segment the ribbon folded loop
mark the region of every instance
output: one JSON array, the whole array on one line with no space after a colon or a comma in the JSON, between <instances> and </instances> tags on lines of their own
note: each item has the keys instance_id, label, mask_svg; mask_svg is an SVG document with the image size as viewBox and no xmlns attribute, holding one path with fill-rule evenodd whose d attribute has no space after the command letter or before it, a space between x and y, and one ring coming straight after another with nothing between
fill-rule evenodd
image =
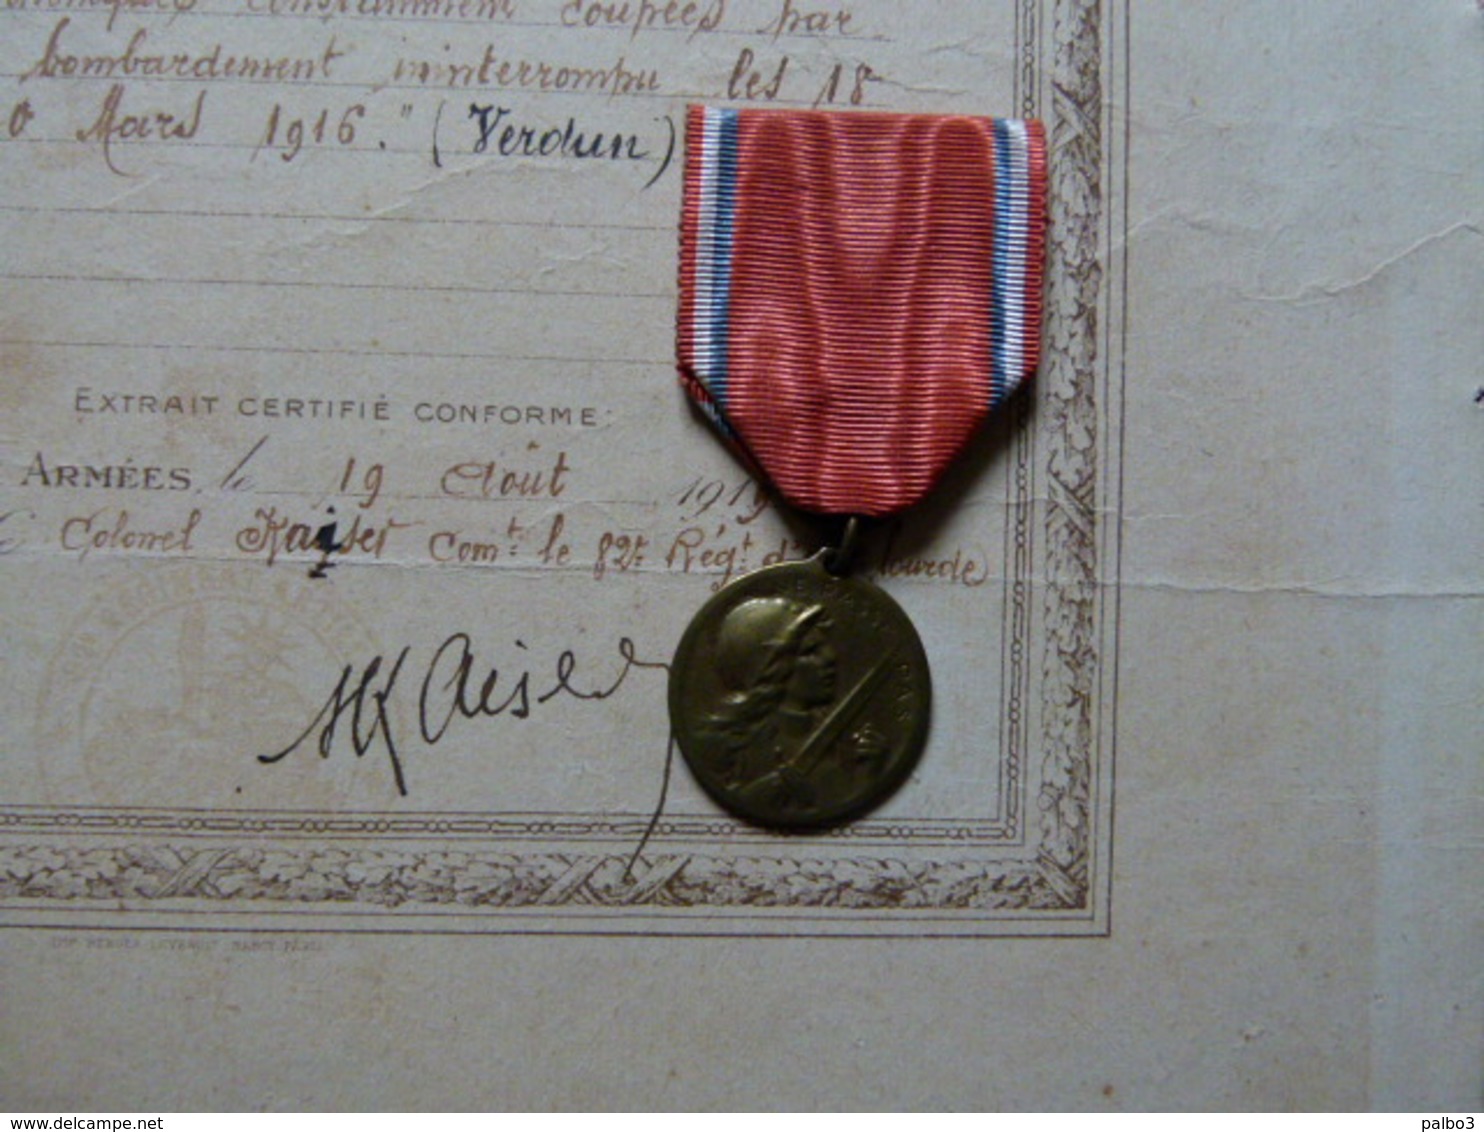
<instances>
[{"instance_id":1,"label":"ribbon folded loop","mask_svg":"<svg viewBox=\"0 0 1484 1132\"><path fill-rule=\"evenodd\" d=\"M1046 160L1043 128L1035 121L946 116L692 108L688 111L684 199L681 229L678 365L685 389L795 506L818 513L881 516L901 511L926 494L983 420L1035 369L1039 357L1046 214Z\"/></svg>"}]
</instances>

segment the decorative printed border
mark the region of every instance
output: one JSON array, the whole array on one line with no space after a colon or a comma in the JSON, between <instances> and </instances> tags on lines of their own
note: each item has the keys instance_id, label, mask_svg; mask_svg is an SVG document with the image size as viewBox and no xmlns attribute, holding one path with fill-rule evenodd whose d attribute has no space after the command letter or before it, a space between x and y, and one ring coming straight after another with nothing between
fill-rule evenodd
<instances>
[{"instance_id":1,"label":"decorative printed border","mask_svg":"<svg viewBox=\"0 0 1484 1132\"><path fill-rule=\"evenodd\" d=\"M0 847L0 899L77 903L97 901L159 902L168 899L274 903L308 909L357 904L374 908L426 907L555 909L564 905L618 907L982 911L1071 909L1082 886L1053 868L961 862L720 857L698 854L653 854L635 859L613 854L480 852L457 849L409 850L326 847L198 848L152 845L88 848L61 846Z\"/></svg>"},{"instance_id":2,"label":"decorative printed border","mask_svg":"<svg viewBox=\"0 0 1484 1132\"><path fill-rule=\"evenodd\" d=\"M617 841L632 847L647 833L653 838L735 842L750 840L776 842L777 834L721 815L701 817L665 816L651 828L652 816L632 813L595 816L582 814L382 813L325 813L278 811L70 808L60 810L43 806L19 806L0 811L0 830L30 834L97 834L183 838L321 838L377 840L476 838L485 841L584 839ZM981 822L966 823L960 819L889 821L863 819L810 836L813 844L856 842L937 846L1013 840L1012 829L980 831Z\"/></svg>"},{"instance_id":3,"label":"decorative printed border","mask_svg":"<svg viewBox=\"0 0 1484 1132\"><path fill-rule=\"evenodd\" d=\"M1094 740L1091 699L1100 659L1097 648L1098 556L1096 512L1099 422L1097 398L1098 312L1105 271L1099 255L1103 222L1102 31L1100 3L1066 1L1056 5L1055 57L1052 71L1051 194L1057 208L1048 251L1051 276L1059 281L1048 296L1046 358L1041 375L1046 451L1040 464L1046 471L1044 650L1041 688L1043 764L1039 798L1043 854L1072 875L1083 876L1089 859Z\"/></svg>"},{"instance_id":4,"label":"decorative printed border","mask_svg":"<svg viewBox=\"0 0 1484 1132\"><path fill-rule=\"evenodd\" d=\"M872 931L889 933L912 912L933 912L959 934L1003 935L1007 913L1043 918L1047 934L1105 933L1108 913L1093 874L1108 817L1094 801L1100 770L1095 698L1100 669L1113 659L1100 651L1100 573L1115 574L1100 558L1099 498L1099 313L1107 268L1101 257L1108 158L1103 122L1104 0L1053 0L1054 53L1049 76L1039 75L1042 0L1018 0L1016 90L1022 112L1048 121L1051 216L1045 344L1034 409L1030 396L1018 399L1008 555L1003 811L998 823L860 823L813 845L817 859L668 850L678 840L742 843L760 834L726 820L665 819L649 852L497 851L475 842L588 838L632 847L648 822L640 817L572 820L562 816L250 814L8 807L0 817L0 908L22 923L28 911L91 911L90 924L105 907L111 923L130 913L196 911L304 912L303 927L322 928L325 910L353 911L386 925L389 912L645 908L657 911L809 912L788 934L816 934L825 918L845 912L891 911L872 922ZM1028 674L1036 536L1041 538L1043 651L1034 728ZM1030 803L1040 841L1029 850L1015 847L1031 735L1039 736L1039 793ZM935 846L984 847L984 860L935 860ZM1047 501L1039 534L1033 519L1037 476ZM76 845L77 835L105 836L108 845ZM882 856L863 855L872 839L881 839ZM1050 92L1050 114L1040 107L1042 82Z\"/></svg>"}]
</instances>

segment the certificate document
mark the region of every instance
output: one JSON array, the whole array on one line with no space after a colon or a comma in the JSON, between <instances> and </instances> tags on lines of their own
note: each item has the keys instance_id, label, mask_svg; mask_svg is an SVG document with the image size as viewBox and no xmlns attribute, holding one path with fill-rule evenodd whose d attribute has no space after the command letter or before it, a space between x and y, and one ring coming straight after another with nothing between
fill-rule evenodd
<instances>
[{"instance_id":1,"label":"certificate document","mask_svg":"<svg viewBox=\"0 0 1484 1132\"><path fill-rule=\"evenodd\" d=\"M693 2L173 0L161 5L26 7L5 13L9 93L6 376L12 407L2 510L16 662L6 686L5 850L16 864L0 887L0 915L21 923L606 932L1097 934L1107 927L1119 405L1117 195L1122 123L1107 93L1119 76L1117 21L1091 3L1070 23L1039 1L936 5L931 26L901 21L890 4L827 8L764 0ZM1046 362L1034 389L1009 404L927 506L876 531L859 569L894 594L921 626L937 680L929 749L908 785L871 816L814 837L780 837L730 818L700 792L666 740L669 661L688 618L718 587L751 569L812 554L831 532L784 511L687 406L674 375L676 257L685 105L698 99L749 105L1045 116L1057 156Z\"/></svg>"},{"instance_id":2,"label":"certificate document","mask_svg":"<svg viewBox=\"0 0 1484 1132\"><path fill-rule=\"evenodd\" d=\"M1478 1107L1484 1023L1484 807L1478 719L1484 696L1484 524L1479 521L1484 198L1484 15L1472 0L1380 4L1034 0L10 0L0 6L0 627L0 1098L45 1112L166 1108L1403 1108L1435 1115ZM885 804L847 825L788 836L739 821L709 799L672 743L666 695L677 644L695 612L734 578L830 546L840 528L790 510L727 449L676 380L677 257L688 106L1038 118L1046 126L1049 218L1042 362L919 506L868 530L855 568L901 604L922 637L934 685L922 761Z\"/></svg>"}]
</instances>

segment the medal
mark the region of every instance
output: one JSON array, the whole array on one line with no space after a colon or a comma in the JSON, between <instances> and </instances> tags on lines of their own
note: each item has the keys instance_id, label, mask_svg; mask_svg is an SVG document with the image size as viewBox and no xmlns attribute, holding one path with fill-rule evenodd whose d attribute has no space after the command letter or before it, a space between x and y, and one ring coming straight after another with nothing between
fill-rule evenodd
<instances>
[{"instance_id":1,"label":"medal","mask_svg":"<svg viewBox=\"0 0 1484 1132\"><path fill-rule=\"evenodd\" d=\"M837 824L867 811L895 791L915 765L927 735L930 683L926 654L915 630L898 604L872 583L836 570L824 551L810 559L762 568L722 588L693 619L676 652L670 684L670 711L677 742L700 785L728 810L758 824L783 828Z\"/></svg>"},{"instance_id":2,"label":"medal","mask_svg":"<svg viewBox=\"0 0 1484 1132\"><path fill-rule=\"evenodd\" d=\"M883 801L909 777L926 741L931 690L925 651L904 612L884 591L848 572L859 519L892 516L922 499L986 418L1035 368L1039 352L1045 214L1045 142L1039 122L947 116L689 108L687 126L677 350L681 384L726 440L784 499L804 511L849 518L842 545L807 560L768 567L726 585L702 608L680 641L671 672L669 703L674 735L696 779L718 803L749 821L778 828L814 828L851 820Z\"/></svg>"}]
</instances>

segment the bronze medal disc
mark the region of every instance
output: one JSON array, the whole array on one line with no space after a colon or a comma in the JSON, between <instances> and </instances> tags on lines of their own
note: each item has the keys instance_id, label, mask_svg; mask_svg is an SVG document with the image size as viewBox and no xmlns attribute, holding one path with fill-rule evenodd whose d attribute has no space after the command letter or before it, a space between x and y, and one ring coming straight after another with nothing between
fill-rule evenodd
<instances>
[{"instance_id":1,"label":"bronze medal disc","mask_svg":"<svg viewBox=\"0 0 1484 1132\"><path fill-rule=\"evenodd\" d=\"M874 584L856 577L832 575L820 554L808 560L766 567L726 585L697 613L677 647L669 682L670 715L677 742L698 782L721 806L750 822L774 828L800 829L844 823L879 805L905 781L920 757L928 730L931 688L926 655L916 631L898 604Z\"/></svg>"}]
</instances>

